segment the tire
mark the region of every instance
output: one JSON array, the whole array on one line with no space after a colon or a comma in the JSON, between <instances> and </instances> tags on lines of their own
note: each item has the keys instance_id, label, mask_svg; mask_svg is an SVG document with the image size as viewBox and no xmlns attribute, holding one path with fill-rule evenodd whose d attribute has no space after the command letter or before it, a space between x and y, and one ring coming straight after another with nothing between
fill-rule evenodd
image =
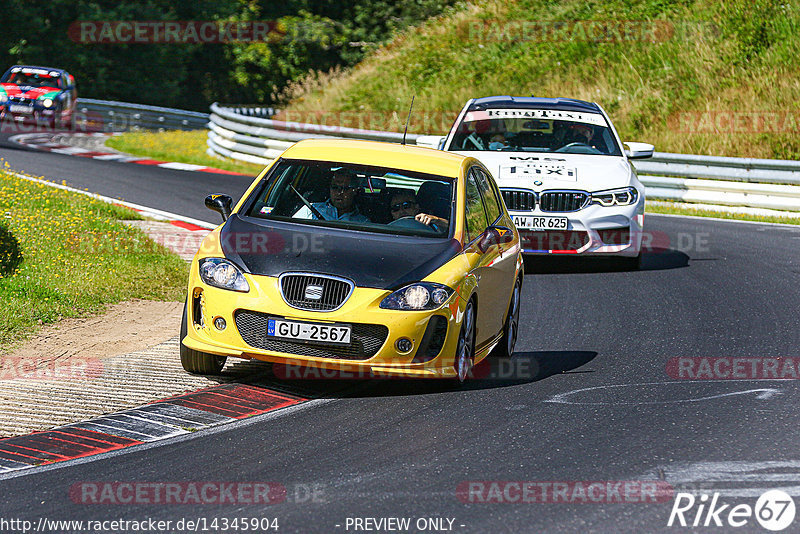
<instances>
[{"instance_id":1,"label":"tire","mask_svg":"<svg viewBox=\"0 0 800 534\"><path fill-rule=\"evenodd\" d=\"M58 131L63 129L63 119L61 115L61 111L57 109L54 112L53 125L53 129L54 131Z\"/></svg>"},{"instance_id":2,"label":"tire","mask_svg":"<svg viewBox=\"0 0 800 534\"><path fill-rule=\"evenodd\" d=\"M220 374L228 357L208 354L188 348L182 343L187 334L187 308L185 304L184 308L180 331L180 355L181 363L185 371L193 374L210 375L216 375Z\"/></svg>"},{"instance_id":3,"label":"tire","mask_svg":"<svg viewBox=\"0 0 800 534\"><path fill-rule=\"evenodd\" d=\"M492 357L503 358L508 358L512 356L514 352L514 348L518 337L519 329L519 317L521 305L521 280L517 277L513 290L506 321L504 325L503 336L498 344L492 352Z\"/></svg>"},{"instance_id":4,"label":"tire","mask_svg":"<svg viewBox=\"0 0 800 534\"><path fill-rule=\"evenodd\" d=\"M458 340L454 362L454 367L459 385L464 383L474 363L475 333L475 310L474 301L470 299L465 310L461 329Z\"/></svg>"}]
</instances>

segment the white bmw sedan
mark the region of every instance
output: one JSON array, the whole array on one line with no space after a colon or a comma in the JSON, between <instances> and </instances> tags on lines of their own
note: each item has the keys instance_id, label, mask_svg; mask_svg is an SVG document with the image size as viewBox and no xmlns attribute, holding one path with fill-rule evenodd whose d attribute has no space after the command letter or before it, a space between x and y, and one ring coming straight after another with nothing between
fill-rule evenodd
<instances>
[{"instance_id":1,"label":"white bmw sedan","mask_svg":"<svg viewBox=\"0 0 800 534\"><path fill-rule=\"evenodd\" d=\"M570 254L582 256L616 256L629 268L638 268L640 264L645 199L644 189L628 159L652 157L654 146L642 143L625 143L625 150L608 116L598 104L573 99L496 96L470 100L463 108L448 135L439 146L446 150L476 157L493 172L507 207L520 233L525 254Z\"/></svg>"}]
</instances>

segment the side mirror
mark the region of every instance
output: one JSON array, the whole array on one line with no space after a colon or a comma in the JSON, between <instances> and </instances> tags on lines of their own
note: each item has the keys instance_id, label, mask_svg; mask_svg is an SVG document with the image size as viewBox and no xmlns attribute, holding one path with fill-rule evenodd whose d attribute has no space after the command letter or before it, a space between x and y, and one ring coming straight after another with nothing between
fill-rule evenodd
<instances>
[{"instance_id":1,"label":"side mirror","mask_svg":"<svg viewBox=\"0 0 800 534\"><path fill-rule=\"evenodd\" d=\"M478 241L477 246L480 252L484 253L494 246L511 243L514 239L514 235L512 230L506 227L500 226L491 226L486 230Z\"/></svg>"},{"instance_id":2,"label":"side mirror","mask_svg":"<svg viewBox=\"0 0 800 534\"><path fill-rule=\"evenodd\" d=\"M205 198L205 206L208 208L221 214L224 223L227 220L231 213L232 209L232 199L230 196L222 194L211 194Z\"/></svg>"},{"instance_id":3,"label":"side mirror","mask_svg":"<svg viewBox=\"0 0 800 534\"><path fill-rule=\"evenodd\" d=\"M443 149L444 143L446 139L446 136L440 136L424 135L418 137L416 142L417 146L421 146L430 148L439 149L439 150Z\"/></svg>"},{"instance_id":4,"label":"side mirror","mask_svg":"<svg viewBox=\"0 0 800 534\"><path fill-rule=\"evenodd\" d=\"M646 143L632 142L626 142L623 144L627 147L625 151L626 155L629 159L642 159L652 157L654 152L654 146Z\"/></svg>"}]
</instances>

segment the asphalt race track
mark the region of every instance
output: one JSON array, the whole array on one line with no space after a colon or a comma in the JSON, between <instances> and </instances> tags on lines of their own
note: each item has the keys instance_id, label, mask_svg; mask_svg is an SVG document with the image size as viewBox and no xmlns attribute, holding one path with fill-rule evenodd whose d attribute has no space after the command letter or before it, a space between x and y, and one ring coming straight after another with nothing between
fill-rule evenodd
<instances>
[{"instance_id":1,"label":"asphalt race track","mask_svg":"<svg viewBox=\"0 0 800 534\"><path fill-rule=\"evenodd\" d=\"M800 494L800 383L796 380L675 380L675 358L800 358L798 307L800 300L800 228L647 215L646 227L659 245L646 255L641 272L621 272L606 264L566 261L529 261L524 287L520 338L513 359L491 362L489 371L460 390L448 384L394 380L352 381L337 389L309 380L302 384L323 397L298 406L216 428L100 456L31 470L0 480L0 517L37 520L188 519L278 518L280 532L355 532L354 518L445 518L438 531L469 532L763 532L753 517L745 527L666 527L674 498L653 502L517 502L479 502L462 490L472 482L660 481L672 488L719 493L724 503L754 505L760 493L781 487L796 499ZM102 194L216 223L218 215L203 208L203 196L212 191L239 197L249 182L248 178L176 171L37 152L10 145L2 138L0 154L12 167ZM285 498L274 504L85 504L69 494L75 483L118 482L273 482L286 488ZM693 522L697 506L685 518Z\"/></svg>"},{"instance_id":2,"label":"asphalt race track","mask_svg":"<svg viewBox=\"0 0 800 534\"><path fill-rule=\"evenodd\" d=\"M237 199L244 193L252 178L234 175L147 168L147 166L81 158L64 154L48 153L21 146L7 140L12 134L0 134L0 156L10 163L14 170L23 170L34 176L41 176L59 183L65 179L68 185L82 190L87 189L95 193L214 223L221 222L219 215L206 209L203 202L206 195L213 192L223 192ZM143 180L149 185L143 187Z\"/></svg>"}]
</instances>

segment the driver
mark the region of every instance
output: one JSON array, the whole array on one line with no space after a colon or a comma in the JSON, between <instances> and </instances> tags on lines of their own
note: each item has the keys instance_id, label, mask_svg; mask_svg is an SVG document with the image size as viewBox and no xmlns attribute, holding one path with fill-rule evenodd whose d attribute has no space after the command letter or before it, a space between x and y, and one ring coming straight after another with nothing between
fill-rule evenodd
<instances>
[{"instance_id":1,"label":"driver","mask_svg":"<svg viewBox=\"0 0 800 534\"><path fill-rule=\"evenodd\" d=\"M489 150L501 150L509 147L509 143L504 134L502 133L496 133L491 137L489 145Z\"/></svg>"},{"instance_id":2,"label":"driver","mask_svg":"<svg viewBox=\"0 0 800 534\"><path fill-rule=\"evenodd\" d=\"M567 127L566 133L564 137L564 144L579 143L590 146L594 146L591 142L594 136L594 129L589 125L581 123L570 123Z\"/></svg>"},{"instance_id":3,"label":"driver","mask_svg":"<svg viewBox=\"0 0 800 534\"><path fill-rule=\"evenodd\" d=\"M434 223L438 223L446 229L449 225L449 220L432 215L421 213L416 197L415 192L408 190L400 191L393 194L390 201L390 207L392 219L397 220L404 217L412 217L416 220L430 226Z\"/></svg>"},{"instance_id":4,"label":"driver","mask_svg":"<svg viewBox=\"0 0 800 534\"><path fill-rule=\"evenodd\" d=\"M344 168L335 169L329 188L329 199L323 202L312 203L313 207L327 220L337 221L370 222L368 218L360 212L354 201L356 196L355 175L350 171ZM294 214L293 218L318 219L307 206L304 206Z\"/></svg>"}]
</instances>

